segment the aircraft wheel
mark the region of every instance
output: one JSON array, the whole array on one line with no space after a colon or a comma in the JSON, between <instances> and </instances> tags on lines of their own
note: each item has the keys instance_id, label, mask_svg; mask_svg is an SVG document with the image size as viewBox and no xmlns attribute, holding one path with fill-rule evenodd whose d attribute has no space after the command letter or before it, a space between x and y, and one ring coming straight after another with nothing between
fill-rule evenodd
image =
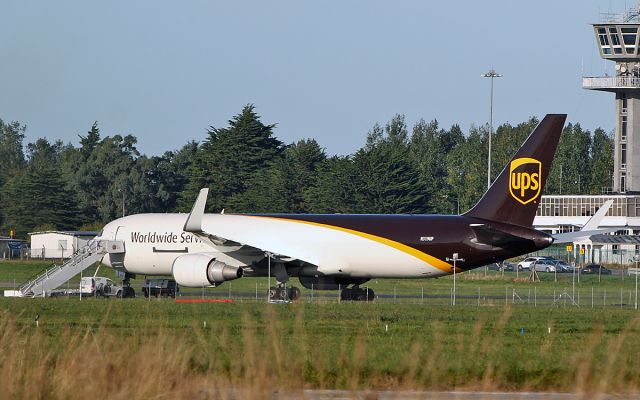
<instances>
[{"instance_id":1,"label":"aircraft wheel","mask_svg":"<svg viewBox=\"0 0 640 400\"><path fill-rule=\"evenodd\" d=\"M352 290L352 300L357 301L373 301L375 297L375 294L373 290L366 288L355 288L353 289Z\"/></svg>"},{"instance_id":2,"label":"aircraft wheel","mask_svg":"<svg viewBox=\"0 0 640 400\"><path fill-rule=\"evenodd\" d=\"M375 298L375 294L373 290L372 289L364 288L364 293L366 301L373 301Z\"/></svg>"},{"instance_id":3,"label":"aircraft wheel","mask_svg":"<svg viewBox=\"0 0 640 400\"><path fill-rule=\"evenodd\" d=\"M346 288L341 291L340 297L341 301L349 301L353 300L353 290L349 288Z\"/></svg>"},{"instance_id":4,"label":"aircraft wheel","mask_svg":"<svg viewBox=\"0 0 640 400\"><path fill-rule=\"evenodd\" d=\"M291 287L287 289L287 295L290 300L295 301L299 299L301 295L300 289L296 287Z\"/></svg>"},{"instance_id":5,"label":"aircraft wheel","mask_svg":"<svg viewBox=\"0 0 640 400\"><path fill-rule=\"evenodd\" d=\"M287 290L283 287L279 287L275 286L277 287L271 287L269 290L269 300L272 301L277 301L286 300L287 298Z\"/></svg>"},{"instance_id":6,"label":"aircraft wheel","mask_svg":"<svg viewBox=\"0 0 640 400\"><path fill-rule=\"evenodd\" d=\"M545 272L548 272L546 273L550 272L550 268L548 267L546 267Z\"/></svg>"},{"instance_id":7,"label":"aircraft wheel","mask_svg":"<svg viewBox=\"0 0 640 400\"><path fill-rule=\"evenodd\" d=\"M129 286L128 286L124 288L123 296L129 298L135 298L135 292L133 288Z\"/></svg>"}]
</instances>

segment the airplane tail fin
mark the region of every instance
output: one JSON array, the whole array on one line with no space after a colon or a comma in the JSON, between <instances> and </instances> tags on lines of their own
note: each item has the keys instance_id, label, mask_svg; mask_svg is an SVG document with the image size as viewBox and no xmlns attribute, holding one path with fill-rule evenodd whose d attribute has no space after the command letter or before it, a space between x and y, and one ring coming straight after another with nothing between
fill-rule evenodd
<instances>
[{"instance_id":1,"label":"airplane tail fin","mask_svg":"<svg viewBox=\"0 0 640 400\"><path fill-rule=\"evenodd\" d=\"M567 114L548 114L544 118L527 138L522 146L476 205L463 215L487 220L498 221L527 227L531 226L547 179L551 169L552 163Z\"/></svg>"}]
</instances>

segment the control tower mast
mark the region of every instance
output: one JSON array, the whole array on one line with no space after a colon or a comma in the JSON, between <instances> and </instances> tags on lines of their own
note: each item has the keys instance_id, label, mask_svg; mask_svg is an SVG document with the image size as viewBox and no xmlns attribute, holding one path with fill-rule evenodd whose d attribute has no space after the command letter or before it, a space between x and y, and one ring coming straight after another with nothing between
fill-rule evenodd
<instances>
[{"instance_id":1,"label":"control tower mast","mask_svg":"<svg viewBox=\"0 0 640 400\"><path fill-rule=\"evenodd\" d=\"M613 191L618 193L635 192L640 192L640 45L639 41L640 17L640 0L635 9L631 9L622 14L602 14L601 18L602 22L593 25L594 30L601 57L615 62L615 76L593 77L584 77L582 86L586 89L606 91L615 93L615 114L616 118L613 187Z\"/></svg>"}]
</instances>

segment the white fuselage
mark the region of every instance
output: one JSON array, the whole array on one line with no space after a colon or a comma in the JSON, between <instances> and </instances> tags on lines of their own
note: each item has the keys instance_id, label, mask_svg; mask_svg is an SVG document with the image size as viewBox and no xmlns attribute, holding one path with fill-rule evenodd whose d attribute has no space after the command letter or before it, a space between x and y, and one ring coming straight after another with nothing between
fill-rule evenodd
<instances>
[{"instance_id":1,"label":"white fuselage","mask_svg":"<svg viewBox=\"0 0 640 400\"><path fill-rule=\"evenodd\" d=\"M450 265L397 242L352 230L315 223L263 216L223 214L205 214L202 223L202 230L208 233L292 260L300 260L317 267L317 271L323 274L368 278L383 277L394 278L435 277L451 273ZM108 254L103 261L106 265L123 268L130 273L148 275L171 275L174 261L180 255L196 253L216 253L216 258L230 265L243 266L264 258L264 253L234 251L224 246L214 246L183 230L188 214L138 214L117 219L105 226L101 238L109 240L123 240L125 247L124 255Z\"/></svg>"}]
</instances>

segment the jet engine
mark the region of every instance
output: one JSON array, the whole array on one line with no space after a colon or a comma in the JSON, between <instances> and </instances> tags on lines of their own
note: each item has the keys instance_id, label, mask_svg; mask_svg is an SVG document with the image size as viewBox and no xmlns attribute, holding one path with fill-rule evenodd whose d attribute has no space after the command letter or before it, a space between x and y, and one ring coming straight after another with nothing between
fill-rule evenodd
<instances>
[{"instance_id":1,"label":"jet engine","mask_svg":"<svg viewBox=\"0 0 640 400\"><path fill-rule=\"evenodd\" d=\"M226 281L237 279L243 277L243 268L232 266L217 260L214 255L205 253L183 255L178 257L173 261L172 272L175 280L179 285L189 287L218 286Z\"/></svg>"}]
</instances>

